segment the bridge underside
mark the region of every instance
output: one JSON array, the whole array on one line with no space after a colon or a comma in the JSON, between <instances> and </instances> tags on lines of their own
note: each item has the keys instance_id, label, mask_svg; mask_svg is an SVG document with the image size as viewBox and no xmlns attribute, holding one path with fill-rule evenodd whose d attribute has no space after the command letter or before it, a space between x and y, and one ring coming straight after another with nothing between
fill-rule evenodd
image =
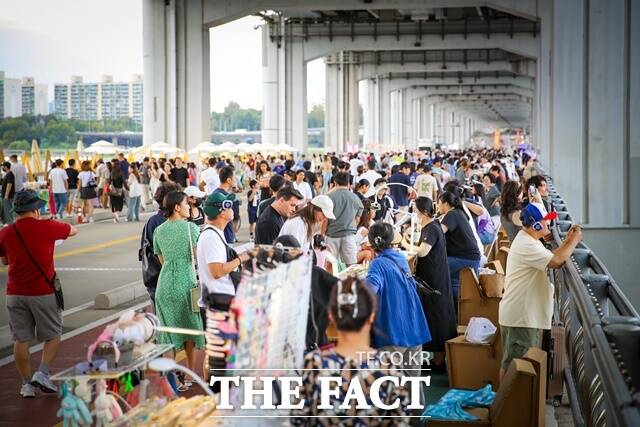
<instances>
[{"instance_id":1,"label":"bridge underside","mask_svg":"<svg viewBox=\"0 0 640 427\"><path fill-rule=\"evenodd\" d=\"M634 242L640 241L640 192L630 184L640 182L640 136L637 124L640 119L640 32L640 3L631 1L579 0L476 1L470 0L325 1L144 0L144 143L162 140L187 149L210 137L210 63L209 28L252 14L262 15L263 88L262 141L268 144L287 143L303 150L307 147L306 63L322 57L326 68L326 117L325 142L328 151L342 151L358 143L361 105L365 148L416 147L431 143L465 146L476 132L494 128L523 127L578 222L585 224L588 244L600 255L637 305L640 301L640 291L631 273L639 255ZM359 99L359 84L365 85L365 99Z\"/></svg>"}]
</instances>

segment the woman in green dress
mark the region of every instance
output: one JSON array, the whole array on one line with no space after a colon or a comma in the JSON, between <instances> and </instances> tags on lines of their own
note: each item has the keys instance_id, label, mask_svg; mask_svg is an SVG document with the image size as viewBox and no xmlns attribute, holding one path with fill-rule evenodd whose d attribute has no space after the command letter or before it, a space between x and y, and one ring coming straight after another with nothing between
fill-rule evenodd
<instances>
[{"instance_id":1,"label":"woman in green dress","mask_svg":"<svg viewBox=\"0 0 640 427\"><path fill-rule=\"evenodd\" d=\"M158 257L162 267L158 280L156 295L156 312L162 324L168 326L199 330L203 329L201 315L192 311L190 297L190 289L197 283L191 257L195 255L190 251L190 247L195 249L199 234L198 226L188 221L190 210L186 193L173 191L167 194L164 204L167 220L154 231L154 252ZM200 335L196 336L173 333L160 333L158 342L173 344L176 351L185 349L187 367L193 370L195 366L195 348L204 349L204 337ZM191 237L191 247L189 243L189 232Z\"/></svg>"}]
</instances>

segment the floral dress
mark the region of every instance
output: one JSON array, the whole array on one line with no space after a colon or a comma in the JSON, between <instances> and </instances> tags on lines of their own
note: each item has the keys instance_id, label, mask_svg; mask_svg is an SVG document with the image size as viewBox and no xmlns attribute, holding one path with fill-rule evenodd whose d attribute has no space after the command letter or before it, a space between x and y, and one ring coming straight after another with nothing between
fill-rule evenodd
<instances>
[{"instance_id":1,"label":"floral dress","mask_svg":"<svg viewBox=\"0 0 640 427\"><path fill-rule=\"evenodd\" d=\"M199 227L193 223L182 220L168 220L154 230L154 254L163 256L163 264L159 277L155 297L156 312L162 324L168 326L199 330L203 328L200 314L193 312L191 308L190 289L196 282L195 272L192 266L189 241L189 226L191 235L192 245L195 249L199 233ZM204 348L204 337L172 333L160 333L158 342L173 344L176 350L184 349L184 341L194 340L198 349Z\"/></svg>"}]
</instances>

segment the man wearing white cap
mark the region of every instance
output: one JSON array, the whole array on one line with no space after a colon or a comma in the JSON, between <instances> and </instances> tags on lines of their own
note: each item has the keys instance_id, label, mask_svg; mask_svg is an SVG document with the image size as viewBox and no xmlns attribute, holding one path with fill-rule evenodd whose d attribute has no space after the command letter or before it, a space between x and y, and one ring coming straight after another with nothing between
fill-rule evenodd
<instances>
[{"instance_id":1,"label":"man wearing white cap","mask_svg":"<svg viewBox=\"0 0 640 427\"><path fill-rule=\"evenodd\" d=\"M328 219L335 220L335 216L333 212L334 206L333 202L327 195L319 195L314 198L304 207L295 212L290 218L285 221L280 231L279 236L290 235L296 238L300 243L302 249L310 249L314 232Z\"/></svg>"}]
</instances>

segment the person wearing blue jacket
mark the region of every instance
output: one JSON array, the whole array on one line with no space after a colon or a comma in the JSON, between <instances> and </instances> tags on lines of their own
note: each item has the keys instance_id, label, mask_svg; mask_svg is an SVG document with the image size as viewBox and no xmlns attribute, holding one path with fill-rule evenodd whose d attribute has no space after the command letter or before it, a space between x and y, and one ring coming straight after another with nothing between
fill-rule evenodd
<instances>
[{"instance_id":1,"label":"person wearing blue jacket","mask_svg":"<svg viewBox=\"0 0 640 427\"><path fill-rule=\"evenodd\" d=\"M395 235L393 226L387 223L377 222L369 230L368 239L376 254L376 258L370 263L366 280L372 290L377 295L378 305L374 326L373 348L392 353L391 357L397 360L396 353L402 353L403 367L407 375L420 376L421 356L422 345L431 341L430 331L418 295L415 282L411 274L407 260L401 253L391 247Z\"/></svg>"}]
</instances>

